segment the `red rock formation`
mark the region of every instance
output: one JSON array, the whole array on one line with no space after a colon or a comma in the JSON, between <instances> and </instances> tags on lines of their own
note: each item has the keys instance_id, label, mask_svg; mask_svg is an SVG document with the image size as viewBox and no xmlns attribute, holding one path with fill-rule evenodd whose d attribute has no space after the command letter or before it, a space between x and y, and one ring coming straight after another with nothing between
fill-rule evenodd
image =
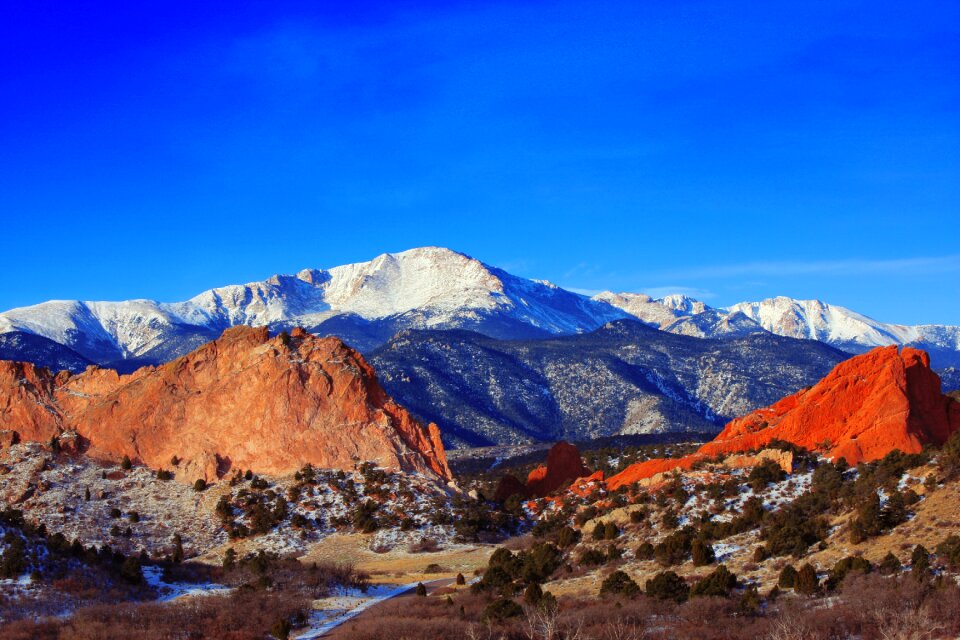
<instances>
[{"instance_id":1,"label":"red rock formation","mask_svg":"<svg viewBox=\"0 0 960 640\"><path fill-rule=\"evenodd\" d=\"M542 497L550 494L562 487L570 484L573 480L591 474L590 470L585 467L577 447L571 444L561 441L552 446L548 454L546 466L539 466L528 474L526 486L531 494Z\"/></svg>"},{"instance_id":2,"label":"red rock formation","mask_svg":"<svg viewBox=\"0 0 960 640\"><path fill-rule=\"evenodd\" d=\"M939 377L930 368L928 354L915 348L881 347L843 362L815 386L787 397L771 406L731 421L714 440L700 448L696 454L684 458L649 461L628 468L607 482L612 489L674 468L689 468L696 460L731 453L761 449L773 440L785 440L835 459L844 458L851 464L879 459L895 448L906 453L919 452L926 443L942 443L960 427L960 404L942 394Z\"/></svg>"},{"instance_id":3,"label":"red rock formation","mask_svg":"<svg viewBox=\"0 0 960 640\"><path fill-rule=\"evenodd\" d=\"M0 426L17 430L22 439L44 441L67 429L77 432L89 445L88 454L117 460L124 455L153 467L168 467L173 456L182 459L177 478L192 480L201 476L209 481L235 467L270 474L290 473L308 462L320 468L352 468L357 460L372 460L382 467L433 474L448 480L451 476L436 424L424 427L385 393L364 358L335 338L319 338L302 331L270 339L266 328L237 327L226 331L221 338L161 367L146 367L124 377L111 370L93 368L76 376L57 376L28 364L0 362Z\"/></svg>"},{"instance_id":4,"label":"red rock formation","mask_svg":"<svg viewBox=\"0 0 960 640\"><path fill-rule=\"evenodd\" d=\"M544 497L563 487L568 486L573 481L579 478L590 475L590 470L585 467L579 452L575 445L561 441L552 446L548 454L546 465L539 466L529 473L526 484L522 483L511 474L501 479L496 492L497 499L502 500L518 493L525 497L530 496Z\"/></svg>"}]
</instances>

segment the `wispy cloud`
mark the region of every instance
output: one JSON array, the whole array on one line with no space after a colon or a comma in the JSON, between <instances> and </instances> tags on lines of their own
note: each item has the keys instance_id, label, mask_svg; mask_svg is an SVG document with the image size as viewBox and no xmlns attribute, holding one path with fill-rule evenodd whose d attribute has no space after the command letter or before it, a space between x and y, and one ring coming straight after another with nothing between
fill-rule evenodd
<instances>
[{"instance_id":1,"label":"wispy cloud","mask_svg":"<svg viewBox=\"0 0 960 640\"><path fill-rule=\"evenodd\" d=\"M854 259L799 261L759 261L698 267L666 271L647 275L659 279L710 279L740 277L775 277L805 275L827 275L850 276L873 275L927 275L960 272L960 255L947 256L883 259Z\"/></svg>"}]
</instances>

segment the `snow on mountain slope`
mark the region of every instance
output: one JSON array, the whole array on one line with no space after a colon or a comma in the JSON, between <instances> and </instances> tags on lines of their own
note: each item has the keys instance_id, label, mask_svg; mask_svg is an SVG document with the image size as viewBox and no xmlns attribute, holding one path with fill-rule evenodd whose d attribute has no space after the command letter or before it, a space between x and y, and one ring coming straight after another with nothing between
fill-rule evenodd
<instances>
[{"instance_id":1,"label":"snow on mountain slope","mask_svg":"<svg viewBox=\"0 0 960 640\"><path fill-rule=\"evenodd\" d=\"M642 294L604 292L595 296L595 300L606 302L645 322L668 332L706 338L725 338L747 335L763 330L782 336L820 341L850 352L862 352L874 347L893 344L910 345L929 351L937 367L960 365L960 327L943 325L902 325L879 322L849 309L815 300L797 300L785 297L772 298L757 302L743 302L724 309L715 309L686 296L672 295L657 300Z\"/></svg>"},{"instance_id":2,"label":"snow on mountain slope","mask_svg":"<svg viewBox=\"0 0 960 640\"><path fill-rule=\"evenodd\" d=\"M325 270L306 269L295 276L278 275L261 282L221 287L206 291L185 302L162 303L146 300L118 302L53 301L0 313L0 333L16 331L42 336L68 347L94 362L107 363L161 352L167 357L179 355L178 341L191 349L199 338L211 338L232 325L285 327L298 324L314 330L327 322L342 319L338 327L349 331L352 323L374 321L380 324L363 335L370 343L384 340L398 330L410 328L468 328L500 337L569 334L594 330L609 321L628 317L626 313L606 303L563 290L549 283L520 278L448 249L429 247L378 256L372 261L341 266Z\"/></svg>"},{"instance_id":3,"label":"snow on mountain slope","mask_svg":"<svg viewBox=\"0 0 960 640\"><path fill-rule=\"evenodd\" d=\"M941 325L905 325L882 323L843 307L827 304L817 300L796 300L784 297L778 297L756 302L745 302L729 307L727 311L743 313L769 331L784 336L818 340L849 351L861 351L877 346L896 344L916 346L931 351L935 360L940 359L942 364L953 363L960 355L960 327Z\"/></svg>"}]
</instances>

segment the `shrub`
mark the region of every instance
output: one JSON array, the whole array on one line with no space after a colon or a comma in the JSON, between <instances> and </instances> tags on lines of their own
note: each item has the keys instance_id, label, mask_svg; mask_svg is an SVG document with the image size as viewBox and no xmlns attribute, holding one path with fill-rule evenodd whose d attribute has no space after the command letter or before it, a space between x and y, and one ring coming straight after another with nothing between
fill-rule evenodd
<instances>
[{"instance_id":1,"label":"shrub","mask_svg":"<svg viewBox=\"0 0 960 640\"><path fill-rule=\"evenodd\" d=\"M947 564L954 569L960 568L960 535L952 534L937 546L935 550L938 556Z\"/></svg>"},{"instance_id":2,"label":"shrub","mask_svg":"<svg viewBox=\"0 0 960 640\"><path fill-rule=\"evenodd\" d=\"M126 470L130 470L132 467L132 463L128 455L124 455L121 462L121 469Z\"/></svg>"},{"instance_id":3,"label":"shrub","mask_svg":"<svg viewBox=\"0 0 960 640\"><path fill-rule=\"evenodd\" d=\"M870 562L863 557L849 556L836 563L830 572L827 585L829 589L834 589L841 584L848 574L852 572L870 573L873 568Z\"/></svg>"},{"instance_id":4,"label":"shrub","mask_svg":"<svg viewBox=\"0 0 960 640\"><path fill-rule=\"evenodd\" d=\"M795 590L799 593L806 595L814 595L819 589L819 582L815 568L808 563L803 565L797 574L795 585Z\"/></svg>"},{"instance_id":5,"label":"shrub","mask_svg":"<svg viewBox=\"0 0 960 640\"><path fill-rule=\"evenodd\" d=\"M416 585L415 591L416 596L427 596L427 591L426 586L421 582Z\"/></svg>"},{"instance_id":6,"label":"shrub","mask_svg":"<svg viewBox=\"0 0 960 640\"><path fill-rule=\"evenodd\" d=\"M636 559L641 561L652 560L654 557L654 546L649 542L643 542L637 549L635 553Z\"/></svg>"},{"instance_id":7,"label":"shrub","mask_svg":"<svg viewBox=\"0 0 960 640\"><path fill-rule=\"evenodd\" d=\"M893 574L900 571L902 565L898 558L891 552L888 553L881 562L879 566L879 569L882 574L887 575Z\"/></svg>"},{"instance_id":8,"label":"shrub","mask_svg":"<svg viewBox=\"0 0 960 640\"><path fill-rule=\"evenodd\" d=\"M674 565L683 563L687 558L691 551L692 537L691 531L686 528L672 534L654 547L654 554L658 562L663 566L668 567Z\"/></svg>"},{"instance_id":9,"label":"shrub","mask_svg":"<svg viewBox=\"0 0 960 640\"><path fill-rule=\"evenodd\" d=\"M712 545L699 538L695 538L691 544L691 553L694 566L702 566L712 564L716 559Z\"/></svg>"},{"instance_id":10,"label":"shrub","mask_svg":"<svg viewBox=\"0 0 960 640\"><path fill-rule=\"evenodd\" d=\"M737 580L736 576L727 569L724 565L720 565L713 572L696 583L690 591L690 595L694 597L701 596L718 596L725 597L729 595L730 590L736 586Z\"/></svg>"},{"instance_id":11,"label":"shrub","mask_svg":"<svg viewBox=\"0 0 960 640\"><path fill-rule=\"evenodd\" d=\"M524 602L531 606L537 606L540 604L543 597L543 593L542 589L538 583L532 583L524 590Z\"/></svg>"},{"instance_id":12,"label":"shrub","mask_svg":"<svg viewBox=\"0 0 960 640\"><path fill-rule=\"evenodd\" d=\"M657 574L651 579L646 582L645 591L647 595L662 600L672 600L678 603L686 601L689 596L690 588L682 578L672 571L665 571Z\"/></svg>"},{"instance_id":13,"label":"shrub","mask_svg":"<svg viewBox=\"0 0 960 640\"><path fill-rule=\"evenodd\" d=\"M578 562L580 565L589 566L602 565L607 561L607 557L605 553L598 549L591 548L585 550L580 554Z\"/></svg>"},{"instance_id":14,"label":"shrub","mask_svg":"<svg viewBox=\"0 0 960 640\"><path fill-rule=\"evenodd\" d=\"M489 604L484 611L483 618L492 621L501 621L513 617L521 615L523 611L522 607L511 599L505 598L500 598Z\"/></svg>"},{"instance_id":15,"label":"shrub","mask_svg":"<svg viewBox=\"0 0 960 640\"><path fill-rule=\"evenodd\" d=\"M775 483L781 481L786 475L781 466L772 460L767 459L757 466L753 468L748 476L747 480L754 491L758 493L766 487L768 483Z\"/></svg>"},{"instance_id":16,"label":"shrub","mask_svg":"<svg viewBox=\"0 0 960 640\"><path fill-rule=\"evenodd\" d=\"M156 478L161 481L169 481L173 479L173 473L167 470L160 468L156 474Z\"/></svg>"},{"instance_id":17,"label":"shrub","mask_svg":"<svg viewBox=\"0 0 960 640\"><path fill-rule=\"evenodd\" d=\"M581 536L580 532L568 526L561 528L557 537L557 545L562 549L570 547L576 544L580 541Z\"/></svg>"},{"instance_id":18,"label":"shrub","mask_svg":"<svg viewBox=\"0 0 960 640\"><path fill-rule=\"evenodd\" d=\"M466 584L465 578L463 574L462 573L458 573L456 577L456 585L457 585L461 586Z\"/></svg>"},{"instance_id":19,"label":"shrub","mask_svg":"<svg viewBox=\"0 0 960 640\"><path fill-rule=\"evenodd\" d=\"M633 579L628 576L625 572L618 570L609 575L602 583L600 591L600 596L619 595L628 597L632 597L640 592L640 588Z\"/></svg>"},{"instance_id":20,"label":"shrub","mask_svg":"<svg viewBox=\"0 0 960 640\"><path fill-rule=\"evenodd\" d=\"M207 484L205 480L199 477L195 482L193 486L194 491L198 492L202 492L207 488Z\"/></svg>"},{"instance_id":21,"label":"shrub","mask_svg":"<svg viewBox=\"0 0 960 640\"><path fill-rule=\"evenodd\" d=\"M797 579L797 570L791 565L786 565L779 574L778 583L779 588L784 589L792 589L795 587Z\"/></svg>"},{"instance_id":22,"label":"shrub","mask_svg":"<svg viewBox=\"0 0 960 640\"><path fill-rule=\"evenodd\" d=\"M121 517L122 513L120 509L113 507L115 508L111 508L109 513L110 517L115 519Z\"/></svg>"},{"instance_id":23,"label":"shrub","mask_svg":"<svg viewBox=\"0 0 960 640\"><path fill-rule=\"evenodd\" d=\"M607 522L604 527L603 540L611 540L616 539L620 535L620 531L616 524L612 522Z\"/></svg>"},{"instance_id":24,"label":"shrub","mask_svg":"<svg viewBox=\"0 0 960 640\"><path fill-rule=\"evenodd\" d=\"M912 553L911 560L911 577L918 582L924 582L930 575L929 551L923 545L918 544Z\"/></svg>"}]
</instances>

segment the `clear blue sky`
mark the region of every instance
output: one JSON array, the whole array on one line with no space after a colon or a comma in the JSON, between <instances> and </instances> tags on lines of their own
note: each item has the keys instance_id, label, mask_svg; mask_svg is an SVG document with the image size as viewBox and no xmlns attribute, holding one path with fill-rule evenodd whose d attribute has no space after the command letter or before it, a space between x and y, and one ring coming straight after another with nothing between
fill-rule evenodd
<instances>
[{"instance_id":1,"label":"clear blue sky","mask_svg":"<svg viewBox=\"0 0 960 640\"><path fill-rule=\"evenodd\" d=\"M691 291L718 306L780 294L825 299L888 321L960 324L960 8L957 2L697 2L319 3L31 2L6 3L0 27L0 309L54 298L180 300L213 286L372 258L379 253L426 245L449 246L517 273L584 290Z\"/></svg>"}]
</instances>

